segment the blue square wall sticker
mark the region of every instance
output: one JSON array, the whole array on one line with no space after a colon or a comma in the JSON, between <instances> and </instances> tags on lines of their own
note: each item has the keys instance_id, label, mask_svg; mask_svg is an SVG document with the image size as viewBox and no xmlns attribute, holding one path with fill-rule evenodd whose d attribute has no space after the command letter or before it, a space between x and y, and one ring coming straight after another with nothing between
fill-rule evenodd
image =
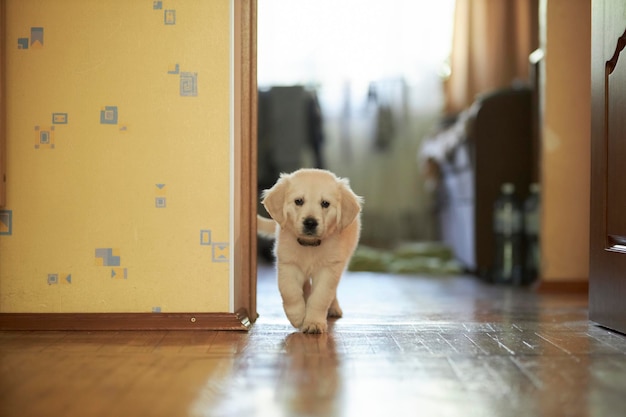
<instances>
[{"instance_id":1,"label":"blue square wall sticker","mask_svg":"<svg viewBox=\"0 0 626 417\"><path fill-rule=\"evenodd\" d=\"M212 262L229 262L229 244L226 242L217 242L212 244Z\"/></svg>"},{"instance_id":2,"label":"blue square wall sticker","mask_svg":"<svg viewBox=\"0 0 626 417\"><path fill-rule=\"evenodd\" d=\"M10 210L0 210L0 235L12 235L12 211Z\"/></svg>"},{"instance_id":3,"label":"blue square wall sticker","mask_svg":"<svg viewBox=\"0 0 626 417\"><path fill-rule=\"evenodd\" d=\"M176 23L176 11L174 10L164 10L164 24L167 25L175 25Z\"/></svg>"},{"instance_id":4,"label":"blue square wall sticker","mask_svg":"<svg viewBox=\"0 0 626 417\"><path fill-rule=\"evenodd\" d=\"M118 123L118 110L117 106L105 106L100 112L100 124L112 124L114 125Z\"/></svg>"},{"instance_id":5,"label":"blue square wall sticker","mask_svg":"<svg viewBox=\"0 0 626 417\"><path fill-rule=\"evenodd\" d=\"M31 27L31 29L30 44L31 48L43 48L44 42L44 28L42 27Z\"/></svg>"},{"instance_id":6,"label":"blue square wall sticker","mask_svg":"<svg viewBox=\"0 0 626 417\"><path fill-rule=\"evenodd\" d=\"M197 73L187 72L180 72L180 96L198 96L197 83Z\"/></svg>"},{"instance_id":7,"label":"blue square wall sticker","mask_svg":"<svg viewBox=\"0 0 626 417\"><path fill-rule=\"evenodd\" d=\"M68 114L66 113L52 113L52 123L55 124L68 124Z\"/></svg>"},{"instance_id":8,"label":"blue square wall sticker","mask_svg":"<svg viewBox=\"0 0 626 417\"><path fill-rule=\"evenodd\" d=\"M208 246L212 244L211 234L211 230L200 230L200 245L204 245Z\"/></svg>"},{"instance_id":9,"label":"blue square wall sticker","mask_svg":"<svg viewBox=\"0 0 626 417\"><path fill-rule=\"evenodd\" d=\"M96 248L95 250L96 266L121 266L121 258L119 254L119 249L111 248Z\"/></svg>"}]
</instances>

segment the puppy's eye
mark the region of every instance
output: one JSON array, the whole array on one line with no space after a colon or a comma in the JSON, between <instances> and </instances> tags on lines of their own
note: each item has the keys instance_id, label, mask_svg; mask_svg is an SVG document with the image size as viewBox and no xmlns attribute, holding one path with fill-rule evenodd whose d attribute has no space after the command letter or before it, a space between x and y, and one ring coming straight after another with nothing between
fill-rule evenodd
<instances>
[{"instance_id":1,"label":"puppy's eye","mask_svg":"<svg viewBox=\"0 0 626 417\"><path fill-rule=\"evenodd\" d=\"M324 208L328 208L330 206L330 202L329 202L325 200L324 199L321 203L321 206Z\"/></svg>"},{"instance_id":2,"label":"puppy's eye","mask_svg":"<svg viewBox=\"0 0 626 417\"><path fill-rule=\"evenodd\" d=\"M298 206L302 206L304 204L304 200L300 198L296 199L295 199L294 203Z\"/></svg>"}]
</instances>

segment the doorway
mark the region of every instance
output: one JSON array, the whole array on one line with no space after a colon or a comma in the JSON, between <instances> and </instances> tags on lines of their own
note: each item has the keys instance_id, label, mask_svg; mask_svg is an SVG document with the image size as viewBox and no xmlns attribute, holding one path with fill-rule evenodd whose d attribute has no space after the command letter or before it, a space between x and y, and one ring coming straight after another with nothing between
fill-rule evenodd
<instances>
[{"instance_id":1,"label":"doorway","mask_svg":"<svg viewBox=\"0 0 626 417\"><path fill-rule=\"evenodd\" d=\"M259 128L258 173L260 190L269 188L281 172L288 172L301 167L325 168L350 179L352 188L365 199L361 243L385 249L405 241L432 241L438 237L432 208L433 198L424 180L418 156L422 140L439 122L443 106L442 78L447 72L447 60L452 42L454 0L445 0L433 5L427 2L397 1L367 4L353 0L339 3L326 0L315 2L271 0L258 3L258 44Z\"/></svg>"}]
</instances>

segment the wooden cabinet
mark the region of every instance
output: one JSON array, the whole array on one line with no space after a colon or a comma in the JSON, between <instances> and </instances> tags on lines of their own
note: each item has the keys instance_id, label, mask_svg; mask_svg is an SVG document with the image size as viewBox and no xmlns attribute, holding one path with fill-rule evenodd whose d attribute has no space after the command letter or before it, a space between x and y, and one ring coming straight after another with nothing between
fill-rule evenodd
<instances>
[{"instance_id":1,"label":"wooden cabinet","mask_svg":"<svg viewBox=\"0 0 626 417\"><path fill-rule=\"evenodd\" d=\"M533 158L532 89L526 86L518 86L497 91L479 97L468 112L462 115L455 125L432 140L440 141L445 150L433 152L446 155L437 161L440 167L441 175L438 190L438 215L441 237L454 251L458 259L467 269L485 277L489 276L494 257L493 216L493 205L504 181L515 184L517 196L522 200L527 194L536 164ZM449 135L459 136L454 138Z\"/></svg>"},{"instance_id":2,"label":"wooden cabinet","mask_svg":"<svg viewBox=\"0 0 626 417\"><path fill-rule=\"evenodd\" d=\"M591 213L590 246L590 280L589 309L590 319L602 325L626 333L626 179L622 170L626 154L626 76L626 4L621 0L594 0L592 11L592 124Z\"/></svg>"}]
</instances>

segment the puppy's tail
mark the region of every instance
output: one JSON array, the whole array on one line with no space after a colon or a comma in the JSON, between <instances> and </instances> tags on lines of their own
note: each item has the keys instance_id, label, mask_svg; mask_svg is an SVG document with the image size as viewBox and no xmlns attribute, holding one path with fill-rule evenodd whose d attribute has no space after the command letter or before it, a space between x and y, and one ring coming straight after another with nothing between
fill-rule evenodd
<instances>
[{"instance_id":1,"label":"puppy's tail","mask_svg":"<svg viewBox=\"0 0 626 417\"><path fill-rule=\"evenodd\" d=\"M276 233L276 222L272 219L265 218L257 214L257 235L268 238L274 238Z\"/></svg>"}]
</instances>

